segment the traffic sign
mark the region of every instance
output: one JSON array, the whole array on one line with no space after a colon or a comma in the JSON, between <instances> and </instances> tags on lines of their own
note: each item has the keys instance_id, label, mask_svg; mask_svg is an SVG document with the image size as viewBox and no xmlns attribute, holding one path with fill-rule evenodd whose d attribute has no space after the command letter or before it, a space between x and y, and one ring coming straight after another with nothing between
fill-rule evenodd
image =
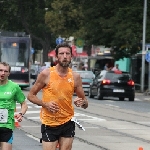
<instances>
[{"instance_id":1,"label":"traffic sign","mask_svg":"<svg viewBox=\"0 0 150 150\"><path fill-rule=\"evenodd\" d=\"M147 62L150 62L150 52L148 52L147 54L146 52L145 58Z\"/></svg>"},{"instance_id":2,"label":"traffic sign","mask_svg":"<svg viewBox=\"0 0 150 150\"><path fill-rule=\"evenodd\" d=\"M56 39L56 43L57 45L63 43L65 41L60 37L59 37Z\"/></svg>"}]
</instances>

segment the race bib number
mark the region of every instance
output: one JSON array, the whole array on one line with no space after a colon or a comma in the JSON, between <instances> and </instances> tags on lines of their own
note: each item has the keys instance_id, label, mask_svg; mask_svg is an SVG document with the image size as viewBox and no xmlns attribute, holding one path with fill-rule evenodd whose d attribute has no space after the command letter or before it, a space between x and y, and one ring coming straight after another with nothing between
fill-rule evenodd
<instances>
[{"instance_id":1,"label":"race bib number","mask_svg":"<svg viewBox=\"0 0 150 150\"><path fill-rule=\"evenodd\" d=\"M8 119L8 110L6 109L0 109L0 123L7 123Z\"/></svg>"}]
</instances>

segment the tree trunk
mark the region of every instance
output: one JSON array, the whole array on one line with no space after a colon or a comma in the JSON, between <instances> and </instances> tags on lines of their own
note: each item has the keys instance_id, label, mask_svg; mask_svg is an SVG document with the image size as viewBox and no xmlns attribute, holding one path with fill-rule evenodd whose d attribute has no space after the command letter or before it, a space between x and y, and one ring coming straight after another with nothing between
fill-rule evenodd
<instances>
[{"instance_id":1,"label":"tree trunk","mask_svg":"<svg viewBox=\"0 0 150 150\"><path fill-rule=\"evenodd\" d=\"M43 48L43 62L48 62L48 53L50 49L50 43L45 43L45 42L42 44Z\"/></svg>"}]
</instances>

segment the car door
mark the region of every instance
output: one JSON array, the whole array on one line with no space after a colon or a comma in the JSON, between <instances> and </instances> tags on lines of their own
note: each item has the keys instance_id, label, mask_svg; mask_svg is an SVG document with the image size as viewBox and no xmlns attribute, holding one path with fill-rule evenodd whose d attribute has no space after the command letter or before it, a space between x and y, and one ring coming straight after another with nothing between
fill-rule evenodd
<instances>
[{"instance_id":1,"label":"car door","mask_svg":"<svg viewBox=\"0 0 150 150\"><path fill-rule=\"evenodd\" d=\"M100 84L100 80L102 80L102 78L103 78L105 73L104 72L103 70L102 72L101 72L98 74L97 75L93 81L92 88L92 93L93 95L97 95L97 90Z\"/></svg>"},{"instance_id":2,"label":"car door","mask_svg":"<svg viewBox=\"0 0 150 150\"><path fill-rule=\"evenodd\" d=\"M93 93L96 93L95 89L96 91L96 88L97 78L99 78L98 75L99 77L100 73L97 73L95 76L95 77L91 83L90 84L90 91L92 95L96 95Z\"/></svg>"}]
</instances>

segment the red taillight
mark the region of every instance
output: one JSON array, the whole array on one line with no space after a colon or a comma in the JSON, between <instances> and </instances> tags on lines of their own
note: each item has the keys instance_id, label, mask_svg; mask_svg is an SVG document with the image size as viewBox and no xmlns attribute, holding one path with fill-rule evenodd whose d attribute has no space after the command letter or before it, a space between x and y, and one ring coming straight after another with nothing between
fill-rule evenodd
<instances>
[{"instance_id":1,"label":"red taillight","mask_svg":"<svg viewBox=\"0 0 150 150\"><path fill-rule=\"evenodd\" d=\"M122 74L122 71L118 70L115 70L114 73L117 74Z\"/></svg>"},{"instance_id":2,"label":"red taillight","mask_svg":"<svg viewBox=\"0 0 150 150\"><path fill-rule=\"evenodd\" d=\"M25 71L25 69L22 69L21 72L24 73Z\"/></svg>"},{"instance_id":3,"label":"red taillight","mask_svg":"<svg viewBox=\"0 0 150 150\"><path fill-rule=\"evenodd\" d=\"M127 83L128 85L132 85L133 86L134 85L134 81L133 80L129 80Z\"/></svg>"},{"instance_id":4,"label":"red taillight","mask_svg":"<svg viewBox=\"0 0 150 150\"><path fill-rule=\"evenodd\" d=\"M102 80L102 84L110 84L110 80Z\"/></svg>"}]
</instances>

